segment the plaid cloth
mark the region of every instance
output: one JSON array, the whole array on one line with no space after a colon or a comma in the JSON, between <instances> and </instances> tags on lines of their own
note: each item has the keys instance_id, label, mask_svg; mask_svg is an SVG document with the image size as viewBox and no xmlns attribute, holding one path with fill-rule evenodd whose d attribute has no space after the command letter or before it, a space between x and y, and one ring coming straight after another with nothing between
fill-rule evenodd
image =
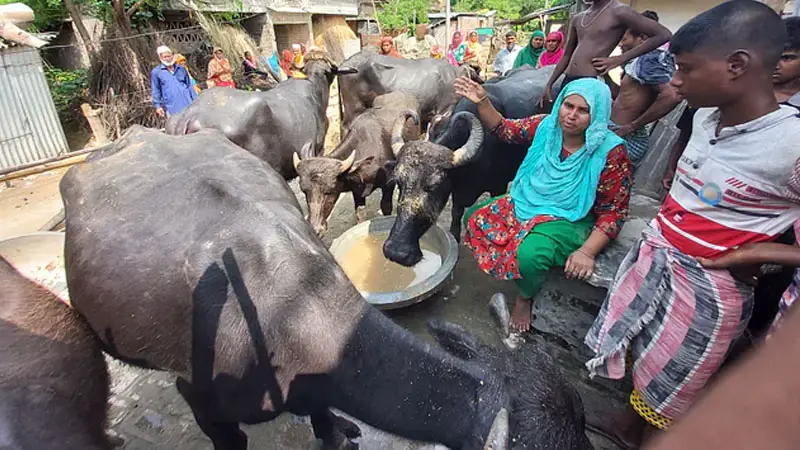
<instances>
[{"instance_id":1,"label":"plaid cloth","mask_svg":"<svg viewBox=\"0 0 800 450\"><path fill-rule=\"evenodd\" d=\"M586 363L591 375L615 379L624 377L626 370L626 353L630 347L633 359L633 380L635 389L650 408L669 419L679 418L692 404L696 396L722 364L732 343L743 334L752 312L753 298L752 288L734 279L729 272L705 270L693 257L683 254L666 242L657 230L648 228L620 266L600 312L585 339L585 343L595 352L595 357Z\"/></svg>"},{"instance_id":2,"label":"plaid cloth","mask_svg":"<svg viewBox=\"0 0 800 450\"><path fill-rule=\"evenodd\" d=\"M631 162L635 168L639 166L649 150L650 146L649 137L649 133L646 126L640 128L633 132L623 137L628 155ZM619 126L610 121L609 127L612 131L617 129Z\"/></svg>"}]
</instances>

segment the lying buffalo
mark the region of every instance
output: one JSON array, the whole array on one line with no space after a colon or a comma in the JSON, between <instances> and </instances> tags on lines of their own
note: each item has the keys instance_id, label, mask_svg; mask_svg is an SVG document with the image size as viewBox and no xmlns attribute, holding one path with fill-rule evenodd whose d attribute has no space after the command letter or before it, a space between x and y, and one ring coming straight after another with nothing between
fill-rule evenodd
<instances>
[{"instance_id":1,"label":"lying buffalo","mask_svg":"<svg viewBox=\"0 0 800 450\"><path fill-rule=\"evenodd\" d=\"M185 136L170 136L136 127L110 150L66 174L60 185L66 211L65 261L71 299L112 356L133 364L177 374L177 388L193 410L197 423L218 449L247 449L247 438L238 424L266 422L285 412L310 416L314 432L327 449L354 449L358 427L330 413L333 407L387 432L423 441L437 442L454 449L506 449L510 400L503 376L482 364L458 359L407 332L364 301L305 220L295 196L278 172L211 129Z\"/></svg>"},{"instance_id":2,"label":"lying buffalo","mask_svg":"<svg viewBox=\"0 0 800 450\"><path fill-rule=\"evenodd\" d=\"M475 336L459 326L438 320L432 320L427 328L439 344L456 357L488 366L500 376L505 378L511 401L511 411L509 433L510 441L509 448L515 450L534 449L551 450L589 450L593 448L585 433L585 414L582 400L578 392L567 380L554 361L536 341L525 343L516 351L491 347L484 344Z\"/></svg>"},{"instance_id":3,"label":"lying buffalo","mask_svg":"<svg viewBox=\"0 0 800 450\"><path fill-rule=\"evenodd\" d=\"M477 106L465 98L457 103L453 117L431 127L430 142L410 142L398 153L395 180L400 188L397 219L384 246L384 254L389 259L402 265L415 265L422 257L418 240L435 222L447 203L448 197L452 196L452 217L450 232L459 240L461 233L461 222L465 209L473 204L485 191L495 196L505 193L509 182L513 179L530 145L510 144L502 142L492 133L475 124L477 120L460 120L465 113L472 117L477 114ZM506 118L525 118L540 112L539 104L546 84L553 69L549 66L539 70L530 68L514 70L508 77L485 84L486 94L496 109ZM467 142L472 142L469 160L462 158L456 165L452 160L454 155L452 149L465 147ZM474 137L478 129L483 139L476 141Z\"/></svg>"},{"instance_id":4,"label":"lying buffalo","mask_svg":"<svg viewBox=\"0 0 800 450\"><path fill-rule=\"evenodd\" d=\"M432 59L414 60L402 59L379 55L365 50L352 56L343 62L344 66L356 69L359 74L339 79L341 100L344 111L341 127L348 129L355 118L372 106L376 97L395 91L402 91L412 94L419 103L422 125L426 126L435 115L449 116L457 100L453 85L455 78L463 71L455 68L445 61Z\"/></svg>"},{"instance_id":5,"label":"lying buffalo","mask_svg":"<svg viewBox=\"0 0 800 450\"><path fill-rule=\"evenodd\" d=\"M376 189L382 189L381 211L385 215L392 215L394 184L390 181L391 173L386 164L394 160L391 144L392 127L402 112L411 111L416 115L419 105L412 95L399 91L377 97L373 107L357 117L339 145L326 157L312 157L309 146L304 148L305 153L295 158L295 168L300 178L300 186L306 197L309 213L309 221L316 232L321 235L327 228L327 220L341 192L352 192L358 222L364 221L363 211L367 197ZM399 122L403 139L417 139L419 135L418 124Z\"/></svg>"},{"instance_id":6,"label":"lying buffalo","mask_svg":"<svg viewBox=\"0 0 800 450\"><path fill-rule=\"evenodd\" d=\"M0 378L0 448L20 450L41 450L74 449L101 450L112 448L104 430L109 389L109 379L99 342L83 317L63 303L51 292L25 278L0 256Z\"/></svg>"},{"instance_id":7,"label":"lying buffalo","mask_svg":"<svg viewBox=\"0 0 800 450\"><path fill-rule=\"evenodd\" d=\"M307 79L293 79L280 83L274 88L265 92L252 92L223 88L216 88L205 91L182 113L170 118L166 127L166 133L176 135L189 134L203 129L212 128L222 131L227 138L269 164L288 180L297 176L292 163L292 154L300 151L304 144L311 140L315 155L322 152L328 125L327 112L330 84L336 75L351 74L355 70L338 67L320 51L309 51L304 69Z\"/></svg>"}]
</instances>

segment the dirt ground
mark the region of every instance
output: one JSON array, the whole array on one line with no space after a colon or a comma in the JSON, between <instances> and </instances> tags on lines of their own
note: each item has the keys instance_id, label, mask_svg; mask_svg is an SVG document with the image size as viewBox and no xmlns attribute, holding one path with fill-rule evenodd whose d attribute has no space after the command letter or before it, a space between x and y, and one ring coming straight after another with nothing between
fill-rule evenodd
<instances>
[{"instance_id":1,"label":"dirt ground","mask_svg":"<svg viewBox=\"0 0 800 450\"><path fill-rule=\"evenodd\" d=\"M61 168L0 184L0 240L19 235L36 232L61 210L62 203L58 188L58 183L68 168Z\"/></svg>"}]
</instances>

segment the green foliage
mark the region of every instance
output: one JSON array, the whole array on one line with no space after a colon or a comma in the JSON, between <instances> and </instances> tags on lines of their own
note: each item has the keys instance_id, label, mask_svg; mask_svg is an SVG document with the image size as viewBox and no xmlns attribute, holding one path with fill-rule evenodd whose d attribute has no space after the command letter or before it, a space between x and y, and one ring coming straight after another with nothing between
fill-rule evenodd
<instances>
[{"instance_id":1,"label":"green foliage","mask_svg":"<svg viewBox=\"0 0 800 450\"><path fill-rule=\"evenodd\" d=\"M520 1L514 0L458 0L454 5L454 10L458 12L464 12L471 11L476 12L492 10L496 10L500 18L505 19L515 19L535 11L545 9L546 5L549 7L559 6L571 3L571 0L550 0L546 2L545 0L524 0ZM568 12L560 12L551 17L554 19L565 19Z\"/></svg>"},{"instance_id":2,"label":"green foliage","mask_svg":"<svg viewBox=\"0 0 800 450\"><path fill-rule=\"evenodd\" d=\"M146 0L136 11L131 17L131 24L133 28L142 29L148 28L149 22L154 19L163 19L162 10L162 0ZM113 22L113 5L111 0L75 0L75 3L80 5L85 13L101 20L108 24ZM138 1L134 0L125 0L125 7L126 11Z\"/></svg>"},{"instance_id":3,"label":"green foliage","mask_svg":"<svg viewBox=\"0 0 800 450\"><path fill-rule=\"evenodd\" d=\"M49 67L44 71L53 100L62 123L67 123L80 116L80 104L85 101L88 95L88 74L87 70L81 69L72 71Z\"/></svg>"},{"instance_id":4,"label":"green foliage","mask_svg":"<svg viewBox=\"0 0 800 450\"><path fill-rule=\"evenodd\" d=\"M377 17L383 29L388 32L408 28L413 29L414 24L424 23L428 22L427 13L430 7L430 0L389 0L377 13Z\"/></svg>"},{"instance_id":5,"label":"green foliage","mask_svg":"<svg viewBox=\"0 0 800 450\"><path fill-rule=\"evenodd\" d=\"M67 11L62 0L0 0L0 5L4 5L14 3L23 3L30 7L34 12L34 21L28 31L32 32L57 30L61 23L67 16Z\"/></svg>"}]
</instances>

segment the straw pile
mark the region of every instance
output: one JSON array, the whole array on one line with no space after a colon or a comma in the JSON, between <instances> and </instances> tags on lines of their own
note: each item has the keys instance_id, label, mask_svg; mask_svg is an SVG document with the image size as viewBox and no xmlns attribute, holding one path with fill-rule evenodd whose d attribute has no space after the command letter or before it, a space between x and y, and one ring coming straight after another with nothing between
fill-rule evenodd
<instances>
[{"instance_id":1,"label":"straw pile","mask_svg":"<svg viewBox=\"0 0 800 450\"><path fill-rule=\"evenodd\" d=\"M315 35L315 45L320 48L326 51L331 58L336 64L340 64L345 58L345 43L349 41L357 41L358 38L342 16L324 16L320 15L313 18L313 28Z\"/></svg>"}]
</instances>

